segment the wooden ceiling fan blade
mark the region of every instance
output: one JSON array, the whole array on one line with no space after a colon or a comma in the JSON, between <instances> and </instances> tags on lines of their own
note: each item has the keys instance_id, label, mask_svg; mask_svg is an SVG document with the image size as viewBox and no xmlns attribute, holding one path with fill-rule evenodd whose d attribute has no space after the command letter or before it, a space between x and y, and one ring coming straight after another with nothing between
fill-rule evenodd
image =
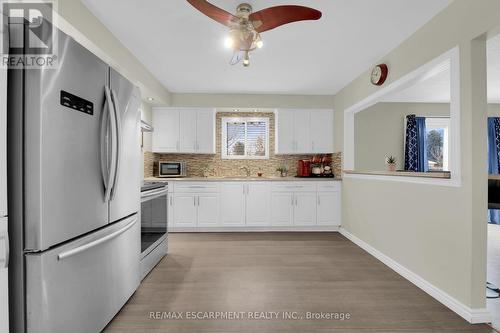
<instances>
[{"instance_id":1,"label":"wooden ceiling fan blade","mask_svg":"<svg viewBox=\"0 0 500 333\"><path fill-rule=\"evenodd\" d=\"M322 13L315 9L307 7L294 5L284 5L280 6L272 7L253 13L249 17L250 21L252 21L256 31L260 33L266 31L273 29L282 25L294 22L308 20L317 20L322 17Z\"/></svg>"},{"instance_id":2,"label":"wooden ceiling fan blade","mask_svg":"<svg viewBox=\"0 0 500 333\"><path fill-rule=\"evenodd\" d=\"M228 12L204 0L187 0L191 5L207 16L220 23L227 26L230 26L235 23L239 23L239 18Z\"/></svg>"}]
</instances>

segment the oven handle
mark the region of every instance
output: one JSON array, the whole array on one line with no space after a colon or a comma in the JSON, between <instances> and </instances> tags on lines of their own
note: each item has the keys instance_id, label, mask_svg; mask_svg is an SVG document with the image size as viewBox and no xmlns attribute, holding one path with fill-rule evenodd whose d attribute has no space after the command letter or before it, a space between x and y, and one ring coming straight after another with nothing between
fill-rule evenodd
<instances>
[{"instance_id":1,"label":"oven handle","mask_svg":"<svg viewBox=\"0 0 500 333\"><path fill-rule=\"evenodd\" d=\"M168 188L164 188L164 189L155 190L147 192L142 193L141 196L141 201L145 201L153 199L164 195L168 193Z\"/></svg>"}]
</instances>

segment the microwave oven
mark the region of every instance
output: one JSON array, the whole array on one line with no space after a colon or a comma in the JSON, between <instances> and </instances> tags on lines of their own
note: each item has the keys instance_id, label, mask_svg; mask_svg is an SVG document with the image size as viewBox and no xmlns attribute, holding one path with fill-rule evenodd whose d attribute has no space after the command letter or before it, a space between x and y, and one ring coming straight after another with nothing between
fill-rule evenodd
<instances>
[{"instance_id":1,"label":"microwave oven","mask_svg":"<svg viewBox=\"0 0 500 333\"><path fill-rule=\"evenodd\" d=\"M161 161L160 160L158 167L158 176L163 178L172 177L186 177L187 175L187 164L188 163L184 162Z\"/></svg>"}]
</instances>

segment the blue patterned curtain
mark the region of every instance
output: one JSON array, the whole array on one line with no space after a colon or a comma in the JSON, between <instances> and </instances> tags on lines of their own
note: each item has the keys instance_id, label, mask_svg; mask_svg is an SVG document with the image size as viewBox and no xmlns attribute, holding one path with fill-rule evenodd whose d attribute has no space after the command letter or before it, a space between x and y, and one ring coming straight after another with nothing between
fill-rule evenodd
<instances>
[{"instance_id":1,"label":"blue patterned curtain","mask_svg":"<svg viewBox=\"0 0 500 333\"><path fill-rule=\"evenodd\" d=\"M426 135L425 118L421 117L417 117L414 115L407 115L405 153L405 170L411 171L422 172L428 171L427 151L426 142Z\"/></svg>"},{"instance_id":2,"label":"blue patterned curtain","mask_svg":"<svg viewBox=\"0 0 500 333\"><path fill-rule=\"evenodd\" d=\"M488 150L489 170L489 174L499 174L500 172L500 118L496 117L489 117L488 120ZM489 209L489 223L496 224L500 224L500 210Z\"/></svg>"}]
</instances>

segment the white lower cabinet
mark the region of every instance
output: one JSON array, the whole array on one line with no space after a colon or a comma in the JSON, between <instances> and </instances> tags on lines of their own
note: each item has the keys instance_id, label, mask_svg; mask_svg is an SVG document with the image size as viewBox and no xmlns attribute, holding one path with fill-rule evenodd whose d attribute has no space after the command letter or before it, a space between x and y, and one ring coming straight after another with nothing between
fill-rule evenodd
<instances>
[{"instance_id":1,"label":"white lower cabinet","mask_svg":"<svg viewBox=\"0 0 500 333\"><path fill-rule=\"evenodd\" d=\"M317 195L317 225L334 226L340 226L340 219L341 215L340 213L341 209L340 204L340 192L319 192Z\"/></svg>"},{"instance_id":2,"label":"white lower cabinet","mask_svg":"<svg viewBox=\"0 0 500 333\"><path fill-rule=\"evenodd\" d=\"M175 190L169 194L169 217L171 230L187 231L191 230L216 228L220 230L252 230L256 228L264 231L266 227L270 230L291 230L295 227L305 230L326 230L340 226L340 183L324 181L313 182L305 181L276 182L264 181L200 182L196 183L179 181L171 187Z\"/></svg>"},{"instance_id":3,"label":"white lower cabinet","mask_svg":"<svg viewBox=\"0 0 500 333\"><path fill-rule=\"evenodd\" d=\"M219 193L204 193L196 194L180 193L173 195L173 206L175 207L173 210L173 228L213 227L218 226L219 218Z\"/></svg>"},{"instance_id":4,"label":"white lower cabinet","mask_svg":"<svg viewBox=\"0 0 500 333\"><path fill-rule=\"evenodd\" d=\"M200 227L213 227L218 225L219 219L219 194L206 193L204 194L199 194L197 201L197 212L198 216L197 221L197 225Z\"/></svg>"},{"instance_id":5,"label":"white lower cabinet","mask_svg":"<svg viewBox=\"0 0 500 333\"><path fill-rule=\"evenodd\" d=\"M173 213L174 221L173 226L182 228L187 227L197 227L197 219L196 194L179 194L175 193L174 196L174 209Z\"/></svg>"},{"instance_id":6,"label":"white lower cabinet","mask_svg":"<svg viewBox=\"0 0 500 333\"><path fill-rule=\"evenodd\" d=\"M271 222L272 226L293 226L293 213L294 197L292 193L272 193L272 220Z\"/></svg>"},{"instance_id":7,"label":"white lower cabinet","mask_svg":"<svg viewBox=\"0 0 500 333\"><path fill-rule=\"evenodd\" d=\"M235 226L245 226L245 203L246 183L240 182L230 182L226 183L221 183L221 225L224 226L234 227Z\"/></svg>"},{"instance_id":8,"label":"white lower cabinet","mask_svg":"<svg viewBox=\"0 0 500 333\"><path fill-rule=\"evenodd\" d=\"M312 226L316 225L316 193L272 193L272 226Z\"/></svg>"},{"instance_id":9,"label":"white lower cabinet","mask_svg":"<svg viewBox=\"0 0 500 333\"><path fill-rule=\"evenodd\" d=\"M294 225L299 226L312 226L316 225L316 209L317 211L316 198L317 196L315 192L313 193L295 193L294 219Z\"/></svg>"},{"instance_id":10,"label":"white lower cabinet","mask_svg":"<svg viewBox=\"0 0 500 333\"><path fill-rule=\"evenodd\" d=\"M246 226L266 226L270 224L271 218L271 187L269 183L259 183L255 182L246 184Z\"/></svg>"}]
</instances>

